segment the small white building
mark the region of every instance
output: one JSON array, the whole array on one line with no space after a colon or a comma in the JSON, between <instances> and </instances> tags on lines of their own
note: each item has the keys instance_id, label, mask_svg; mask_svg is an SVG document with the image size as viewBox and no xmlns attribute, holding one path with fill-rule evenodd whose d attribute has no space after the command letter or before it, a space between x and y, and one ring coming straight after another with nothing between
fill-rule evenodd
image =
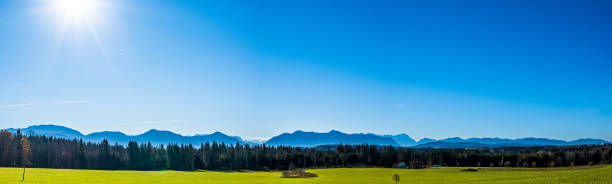
<instances>
[{"instance_id":1,"label":"small white building","mask_svg":"<svg viewBox=\"0 0 612 184\"><path fill-rule=\"evenodd\" d=\"M404 162L398 162L396 163L395 163L393 167L396 168L406 168L406 163Z\"/></svg>"}]
</instances>

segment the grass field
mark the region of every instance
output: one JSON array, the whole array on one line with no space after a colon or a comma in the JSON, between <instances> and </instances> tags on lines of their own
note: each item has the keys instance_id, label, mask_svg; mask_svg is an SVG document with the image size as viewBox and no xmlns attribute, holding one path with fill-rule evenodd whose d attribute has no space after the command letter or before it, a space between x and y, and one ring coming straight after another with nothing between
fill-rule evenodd
<instances>
[{"instance_id":1,"label":"grass field","mask_svg":"<svg viewBox=\"0 0 612 184\"><path fill-rule=\"evenodd\" d=\"M447 167L416 170L408 169L356 168L326 169L307 170L320 176L315 178L280 178L281 172L211 172L207 171L195 172L165 171L108 171L86 170L47 169L27 169L25 183L102 183L107 184L118 183L221 183L242 184L246 183L287 184L293 183L300 184L318 183L323 184L332 184L386 183L390 184L395 183L391 178L396 173L400 175L400 184L427 183L612 183L612 165L604 166L536 169L510 168L482 168L477 172L466 172L461 170L466 168ZM21 183L22 168L0 168L0 183Z\"/></svg>"}]
</instances>

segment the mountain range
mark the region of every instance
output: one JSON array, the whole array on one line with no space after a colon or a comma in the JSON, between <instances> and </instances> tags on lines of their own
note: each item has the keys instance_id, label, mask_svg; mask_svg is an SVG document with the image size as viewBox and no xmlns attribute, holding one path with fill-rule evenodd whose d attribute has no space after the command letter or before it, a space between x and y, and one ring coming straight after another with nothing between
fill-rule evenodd
<instances>
[{"instance_id":1,"label":"mountain range","mask_svg":"<svg viewBox=\"0 0 612 184\"><path fill-rule=\"evenodd\" d=\"M223 142L227 144L245 143L254 144L244 140L236 136L229 136L219 132L215 132L211 134L189 136L185 136L168 131L152 129L142 134L136 135L127 135L121 132L106 131L93 133L85 135L75 130L66 127L54 125L37 125L24 128L19 130L26 135L41 135L69 139L83 139L84 141L99 142L106 139L111 143L117 143L125 146L130 141L135 141L143 143L150 142L155 145L164 144L166 145L171 143L199 145L206 142ZM17 129L12 128L7 130L14 133Z\"/></svg>"},{"instance_id":2,"label":"mountain range","mask_svg":"<svg viewBox=\"0 0 612 184\"><path fill-rule=\"evenodd\" d=\"M296 131L292 133L284 133L280 135L273 137L266 142L267 145L271 145L276 146L285 145L301 147L312 147L320 145L341 144L367 144L382 145L401 146L395 140L389 137L385 137L374 134L348 134L333 130L327 133L320 133L312 132Z\"/></svg>"},{"instance_id":3,"label":"mountain range","mask_svg":"<svg viewBox=\"0 0 612 184\"><path fill-rule=\"evenodd\" d=\"M142 134L136 135L127 135L121 132L106 131L93 133L85 135L73 129L67 127L54 125L36 125L25 128L19 129L24 135L40 135L71 139L83 139L84 141L99 142L106 139L111 143L115 143L125 145L130 141L135 141L143 143L150 142L156 145L162 144L166 145L171 143L199 145L206 142L223 142L226 144L258 144L263 143L267 145L277 146L314 147L324 145L351 144L364 144L421 148L472 148L493 147L516 146L545 146L549 145L558 146L573 145L596 144L604 144L611 143L605 140L588 138L569 141L541 138L522 138L518 139L496 138L470 138L464 139L457 137L448 138L439 140L426 138L416 141L406 134L392 135L380 135L368 133L349 134L334 130L325 133L298 131L291 133L286 133L273 137L266 141L259 141L257 142L245 140L237 136L230 136L219 132L215 132L211 134L206 134L190 136L185 136L168 131L158 130L152 129ZM4 129L13 133L18 130L14 128Z\"/></svg>"}]
</instances>

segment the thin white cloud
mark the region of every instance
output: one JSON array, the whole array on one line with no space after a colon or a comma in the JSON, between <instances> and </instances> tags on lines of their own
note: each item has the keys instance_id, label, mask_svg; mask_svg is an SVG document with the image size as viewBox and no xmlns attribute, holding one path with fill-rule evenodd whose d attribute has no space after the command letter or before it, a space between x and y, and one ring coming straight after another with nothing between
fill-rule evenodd
<instances>
[{"instance_id":1,"label":"thin white cloud","mask_svg":"<svg viewBox=\"0 0 612 184\"><path fill-rule=\"evenodd\" d=\"M78 103L90 103L98 101L96 100L86 99L84 100L64 100L52 102L51 104L61 104ZM19 104L10 104L0 105L0 108L20 107L22 107L34 105L34 103L23 103ZM42 103L37 103L40 104ZM43 104L45 104L44 102Z\"/></svg>"},{"instance_id":2,"label":"thin white cloud","mask_svg":"<svg viewBox=\"0 0 612 184\"><path fill-rule=\"evenodd\" d=\"M96 102L96 100L63 100L61 101L56 101L53 103L58 104L76 103L87 103Z\"/></svg>"},{"instance_id":3,"label":"thin white cloud","mask_svg":"<svg viewBox=\"0 0 612 184\"><path fill-rule=\"evenodd\" d=\"M268 139L269 141L270 137L249 137L245 138L245 140L257 143L265 143Z\"/></svg>"},{"instance_id":4,"label":"thin white cloud","mask_svg":"<svg viewBox=\"0 0 612 184\"><path fill-rule=\"evenodd\" d=\"M154 120L150 121L145 121L127 122L122 123L120 124L129 125L143 125L156 124L173 123L179 123L187 121L185 120Z\"/></svg>"},{"instance_id":5,"label":"thin white cloud","mask_svg":"<svg viewBox=\"0 0 612 184\"><path fill-rule=\"evenodd\" d=\"M23 103L21 104L14 104L0 105L0 107L21 107L33 105L33 103Z\"/></svg>"}]
</instances>

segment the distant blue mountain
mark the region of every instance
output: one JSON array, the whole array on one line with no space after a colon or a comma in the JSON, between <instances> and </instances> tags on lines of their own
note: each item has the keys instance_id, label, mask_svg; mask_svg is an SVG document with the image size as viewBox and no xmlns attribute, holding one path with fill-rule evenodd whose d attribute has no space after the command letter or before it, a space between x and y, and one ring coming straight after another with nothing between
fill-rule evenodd
<instances>
[{"instance_id":1,"label":"distant blue mountain","mask_svg":"<svg viewBox=\"0 0 612 184\"><path fill-rule=\"evenodd\" d=\"M583 138L585 139L580 139L568 142L569 145L575 145L592 144L606 144L611 142L599 139Z\"/></svg>"},{"instance_id":2,"label":"distant blue mountain","mask_svg":"<svg viewBox=\"0 0 612 184\"><path fill-rule=\"evenodd\" d=\"M417 142L417 145L424 144L432 142L436 142L438 140L428 138L424 138L420 140Z\"/></svg>"},{"instance_id":3,"label":"distant blue mountain","mask_svg":"<svg viewBox=\"0 0 612 184\"><path fill-rule=\"evenodd\" d=\"M455 137L438 140L426 138L416 141L406 134L392 135L379 135L368 133L352 134L348 134L333 130L326 133L322 133L298 131L291 133L285 133L272 138L264 142L266 145L278 146L282 145L300 147L314 147L324 145L351 144L367 144L383 146L389 145L394 146L421 148L467 148L490 147L517 146L543 146L552 145L557 146L574 145L597 144L606 144L610 142L604 140L587 138L569 141L541 138L522 138L518 139L496 138L470 138L464 139ZM85 135L75 130L66 127L54 125L35 125L19 130L26 135L40 135L71 139L83 139L84 141L99 142L106 139L112 144L117 143L125 146L129 141L136 141L142 143L150 142L156 145L162 144L166 145L171 143L184 144L190 144L198 146L202 143L215 141L220 143L231 144L241 143L239 144L259 144L257 143L248 141L236 136L229 136L220 132L216 132L209 134L190 136L185 136L168 131L158 130L153 129L139 135L129 135L119 132L106 131L102 132L97 132ZM18 129L5 129L14 133Z\"/></svg>"},{"instance_id":4,"label":"distant blue mountain","mask_svg":"<svg viewBox=\"0 0 612 184\"><path fill-rule=\"evenodd\" d=\"M333 130L327 133L308 132L300 131L296 131L292 133L284 133L278 136L272 138L266 142L266 145L281 146L279 145L302 147L313 147L321 145L348 144L361 144L384 145L399 146L399 144L389 137L385 137L373 134L348 134Z\"/></svg>"},{"instance_id":5,"label":"distant blue mountain","mask_svg":"<svg viewBox=\"0 0 612 184\"><path fill-rule=\"evenodd\" d=\"M196 146L206 142L222 142L226 144L247 143L239 137L229 136L219 132L216 132L212 134L205 135L185 136L168 131L157 130L153 129L139 135L129 135L119 132L106 131L93 133L85 135L75 130L66 127L54 125L38 125L20 129L23 135L39 135L50 136L59 138L74 139L83 139L84 141L99 142L106 139L112 144L117 143L125 146L130 141L136 141L142 143L150 142L155 145L175 143L178 144L192 144ZM14 133L18 130L16 129L5 129Z\"/></svg>"},{"instance_id":6,"label":"distant blue mountain","mask_svg":"<svg viewBox=\"0 0 612 184\"><path fill-rule=\"evenodd\" d=\"M436 142L430 142L413 146L413 148L475 148L488 147L488 145L487 144L471 142L460 142L462 143L454 142L434 141Z\"/></svg>"},{"instance_id":7,"label":"distant blue mountain","mask_svg":"<svg viewBox=\"0 0 612 184\"><path fill-rule=\"evenodd\" d=\"M474 138L462 139L457 137L451 138L443 139L439 141L431 142L420 144L412 147L415 148L468 148L497 147L507 147L530 146L559 146L576 145L599 144L606 144L611 142L599 139L582 139L566 142L568 141L550 139L542 138L526 138L516 139L494 138Z\"/></svg>"},{"instance_id":8,"label":"distant blue mountain","mask_svg":"<svg viewBox=\"0 0 612 184\"><path fill-rule=\"evenodd\" d=\"M446 142L450 142L448 143L453 142L464 142L466 141L458 137L454 137L450 138L447 138L440 141Z\"/></svg>"},{"instance_id":9,"label":"distant blue mountain","mask_svg":"<svg viewBox=\"0 0 612 184\"><path fill-rule=\"evenodd\" d=\"M105 139L109 140L109 142L114 143L124 144L124 146L128 142L135 139L133 136L129 136L125 134L120 132L105 131L103 132L98 132L87 135L85 139L92 142L100 142Z\"/></svg>"},{"instance_id":10,"label":"distant blue mountain","mask_svg":"<svg viewBox=\"0 0 612 184\"><path fill-rule=\"evenodd\" d=\"M72 139L75 138L80 138L84 136L83 134L75 130L65 127L61 126L49 125L35 125L20 130L22 134L27 135L35 134L36 135L43 135L55 137L60 138ZM16 129L10 128L12 129L6 129L6 130L14 133L18 130Z\"/></svg>"},{"instance_id":11,"label":"distant blue mountain","mask_svg":"<svg viewBox=\"0 0 612 184\"><path fill-rule=\"evenodd\" d=\"M383 135L383 137L389 137L391 138L401 146L404 147L408 147L417 145L417 142L409 136L406 134L400 134L396 135Z\"/></svg>"}]
</instances>

